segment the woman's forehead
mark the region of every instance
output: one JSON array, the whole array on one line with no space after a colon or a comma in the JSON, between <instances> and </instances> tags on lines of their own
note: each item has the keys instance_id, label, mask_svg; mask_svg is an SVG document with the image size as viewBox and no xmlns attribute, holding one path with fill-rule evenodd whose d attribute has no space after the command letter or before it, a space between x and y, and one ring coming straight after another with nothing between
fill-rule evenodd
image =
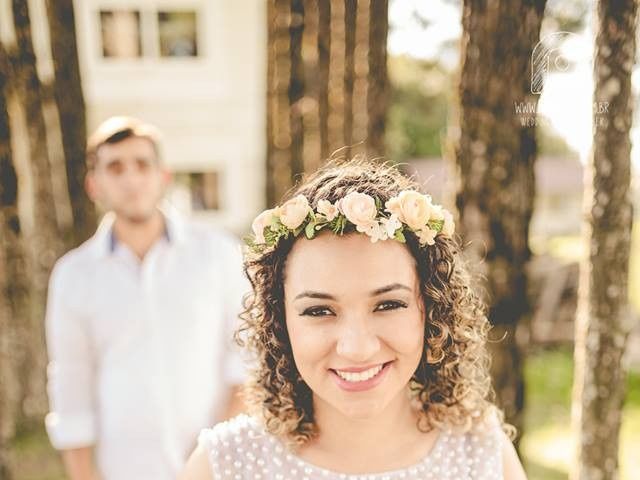
<instances>
[{"instance_id":1,"label":"woman's forehead","mask_svg":"<svg viewBox=\"0 0 640 480\"><path fill-rule=\"evenodd\" d=\"M338 287L356 284L364 291L373 290L394 283L401 283L413 288L417 277L414 259L406 246L394 240L386 240L372 243L366 235L356 233L340 236L327 232L311 240L303 238L297 240L288 256L285 272L285 287L292 287L296 290L310 288L330 288L335 291Z\"/></svg>"}]
</instances>

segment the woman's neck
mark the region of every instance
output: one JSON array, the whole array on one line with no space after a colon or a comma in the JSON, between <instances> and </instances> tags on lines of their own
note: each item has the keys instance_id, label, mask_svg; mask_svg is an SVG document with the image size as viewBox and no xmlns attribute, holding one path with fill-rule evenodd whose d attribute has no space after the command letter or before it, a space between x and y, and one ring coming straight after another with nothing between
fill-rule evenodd
<instances>
[{"instance_id":1,"label":"woman's neck","mask_svg":"<svg viewBox=\"0 0 640 480\"><path fill-rule=\"evenodd\" d=\"M338 469L346 473L394 469L409 465L413 460L418 461L425 453L425 447L430 447L430 438L435 442L435 432L426 435L417 428L417 413L411 407L410 402L405 392L401 392L378 416L370 418L354 418L347 416L333 406L320 399L314 399L314 417L319 429L319 434L305 456L315 459L326 459L325 463L337 458L349 463ZM425 442L415 441L419 438L424 438ZM390 465L391 460L399 465Z\"/></svg>"}]
</instances>

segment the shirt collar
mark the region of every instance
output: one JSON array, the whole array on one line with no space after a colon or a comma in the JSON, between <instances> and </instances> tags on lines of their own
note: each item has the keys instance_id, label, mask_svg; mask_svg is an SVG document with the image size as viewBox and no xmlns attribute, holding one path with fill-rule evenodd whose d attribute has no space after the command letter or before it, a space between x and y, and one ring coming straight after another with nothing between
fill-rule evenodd
<instances>
[{"instance_id":1,"label":"shirt collar","mask_svg":"<svg viewBox=\"0 0 640 480\"><path fill-rule=\"evenodd\" d=\"M108 211L101 220L93 237L94 249L95 253L99 256L104 256L109 255L114 252L118 242L114 232L113 226L116 216L114 211ZM167 203L164 203L157 207L164 216L165 224L164 236L170 244L179 244L184 240L185 232L184 220L179 212L172 206Z\"/></svg>"}]
</instances>

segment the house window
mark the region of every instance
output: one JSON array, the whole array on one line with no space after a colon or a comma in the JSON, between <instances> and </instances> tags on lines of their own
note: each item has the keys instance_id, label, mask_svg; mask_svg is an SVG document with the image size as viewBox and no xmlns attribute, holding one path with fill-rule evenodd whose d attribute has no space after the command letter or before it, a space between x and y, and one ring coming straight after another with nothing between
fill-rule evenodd
<instances>
[{"instance_id":1,"label":"house window","mask_svg":"<svg viewBox=\"0 0 640 480\"><path fill-rule=\"evenodd\" d=\"M140 12L133 10L105 10L100 12L100 18L102 42L102 55L106 58L133 58L141 56L140 17Z\"/></svg>"},{"instance_id":2,"label":"house window","mask_svg":"<svg viewBox=\"0 0 640 480\"><path fill-rule=\"evenodd\" d=\"M192 11L158 11L158 25L160 52L160 56L165 57L193 57L198 55L197 38L197 29L196 12Z\"/></svg>"},{"instance_id":3,"label":"house window","mask_svg":"<svg viewBox=\"0 0 640 480\"><path fill-rule=\"evenodd\" d=\"M193 211L214 210L220 209L219 194L219 177L218 172L211 171L205 172L176 172L174 176L176 183L186 188L190 193L191 203L191 207Z\"/></svg>"}]
</instances>

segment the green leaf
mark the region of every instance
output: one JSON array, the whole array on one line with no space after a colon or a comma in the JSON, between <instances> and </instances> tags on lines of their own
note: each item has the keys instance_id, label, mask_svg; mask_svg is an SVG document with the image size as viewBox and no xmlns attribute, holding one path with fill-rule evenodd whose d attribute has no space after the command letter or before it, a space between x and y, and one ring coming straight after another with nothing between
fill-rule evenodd
<instances>
[{"instance_id":1,"label":"green leaf","mask_svg":"<svg viewBox=\"0 0 640 480\"><path fill-rule=\"evenodd\" d=\"M399 241L403 243L406 243L406 239L403 232L402 228L398 228L394 233L394 238Z\"/></svg>"},{"instance_id":2,"label":"green leaf","mask_svg":"<svg viewBox=\"0 0 640 480\"><path fill-rule=\"evenodd\" d=\"M247 235L243 237L243 241L246 242L244 243L250 247L254 247L256 244L255 245L255 240L252 235Z\"/></svg>"},{"instance_id":3,"label":"green leaf","mask_svg":"<svg viewBox=\"0 0 640 480\"><path fill-rule=\"evenodd\" d=\"M305 234L308 239L312 239L314 237L315 233L315 228L314 230L315 223L311 222L307 224L305 228Z\"/></svg>"},{"instance_id":4,"label":"green leaf","mask_svg":"<svg viewBox=\"0 0 640 480\"><path fill-rule=\"evenodd\" d=\"M444 222L444 220L432 220L428 222L427 223L427 224L431 229L436 231L437 232L441 232L443 228Z\"/></svg>"},{"instance_id":5,"label":"green leaf","mask_svg":"<svg viewBox=\"0 0 640 480\"><path fill-rule=\"evenodd\" d=\"M345 217L341 217L340 235L342 235L346 226L347 220L347 218Z\"/></svg>"}]
</instances>

